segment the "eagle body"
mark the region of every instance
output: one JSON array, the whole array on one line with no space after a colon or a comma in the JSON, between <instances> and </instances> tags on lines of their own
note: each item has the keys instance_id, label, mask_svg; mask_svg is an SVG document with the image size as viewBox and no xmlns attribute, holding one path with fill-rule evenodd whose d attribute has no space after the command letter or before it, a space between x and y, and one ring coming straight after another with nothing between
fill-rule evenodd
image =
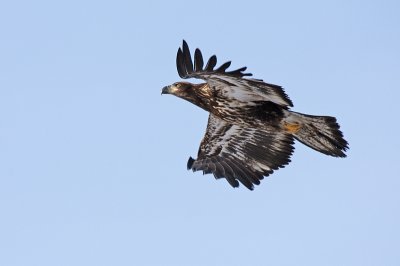
<instances>
[{"instance_id":1,"label":"eagle body","mask_svg":"<svg viewBox=\"0 0 400 266\"><path fill-rule=\"evenodd\" d=\"M283 118L285 109L271 101L260 100L252 101L244 101L241 99L230 98L229 96L217 91L212 90L207 83L193 84L185 82L172 84L180 89L174 91L177 96L186 100L201 108L219 118L229 123L250 127L258 127L264 124L269 126L278 125Z\"/></svg>"},{"instance_id":2,"label":"eagle body","mask_svg":"<svg viewBox=\"0 0 400 266\"><path fill-rule=\"evenodd\" d=\"M188 101L210 113L206 133L200 145L197 159L189 158L187 165L188 169L195 171L201 171L205 174L212 173L217 179L224 178L234 187L239 187L239 182L251 190L266 176L271 175L276 170L288 164L294 149L293 145L295 139L319 152L336 157L345 157L345 152L348 148L348 144L339 128L335 118L330 116L314 116L291 111L292 102L280 86L267 83L259 79L246 78L251 73L244 73L245 67L232 71L226 71L231 62L223 63L219 68L214 69L218 60L214 54L203 68L203 57L199 49L196 48L193 63L187 43L183 40L183 45L177 52L177 69L180 76L185 79L190 78L204 79L205 83L195 84L187 82L177 82L162 89L162 94L171 94Z\"/></svg>"}]
</instances>

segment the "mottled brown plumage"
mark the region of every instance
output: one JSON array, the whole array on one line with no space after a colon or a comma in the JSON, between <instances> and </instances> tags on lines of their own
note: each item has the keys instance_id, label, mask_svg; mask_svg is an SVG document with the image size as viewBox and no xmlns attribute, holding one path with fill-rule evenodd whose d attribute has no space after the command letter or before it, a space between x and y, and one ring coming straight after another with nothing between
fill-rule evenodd
<instances>
[{"instance_id":1,"label":"mottled brown plumage","mask_svg":"<svg viewBox=\"0 0 400 266\"><path fill-rule=\"evenodd\" d=\"M210 113L206 133L200 145L197 159L189 158L187 166L194 171L202 170L204 174L212 173L216 178L224 178L234 187L239 186L239 182L252 190L254 185L259 185L262 179L290 162L290 157L293 152L293 144L295 139L316 150L325 154L337 157L345 157L345 152L348 148L348 144L344 139L335 118L327 116L314 116L293 112L288 109L293 106L292 102L280 86L263 82L262 80L247 78L251 73L244 73L246 67L231 71L226 71L231 63L227 62L216 69L217 59L215 55L211 56L205 67L202 54L199 49L195 50L193 63L187 43L183 40L183 45L177 52L177 69L180 77L185 79L192 78L198 78L206 81L206 83L194 84L187 82L178 82L163 88L162 93L175 95L196 105Z\"/></svg>"}]
</instances>

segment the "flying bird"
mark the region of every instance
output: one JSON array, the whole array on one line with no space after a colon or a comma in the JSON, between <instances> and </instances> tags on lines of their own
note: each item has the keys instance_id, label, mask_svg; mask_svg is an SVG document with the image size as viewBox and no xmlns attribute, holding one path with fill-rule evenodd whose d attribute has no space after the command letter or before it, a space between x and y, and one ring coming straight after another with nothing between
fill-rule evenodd
<instances>
[{"instance_id":1,"label":"flying bird","mask_svg":"<svg viewBox=\"0 0 400 266\"><path fill-rule=\"evenodd\" d=\"M294 150L294 139L321 153L336 157L346 157L345 152L348 148L348 143L344 138L335 117L310 115L292 111L293 104L281 86L267 83L260 79L247 78L253 74L245 73L246 67L231 71L227 71L232 62L227 62L216 68L217 59L215 55L211 56L205 66L202 54L199 48L195 50L193 62L187 42L183 41L182 48L178 49L176 60L178 74L183 79L196 78L206 82L195 84L187 82L177 82L162 89L162 94L171 94L188 101L197 106L209 112L208 125L198 151L197 160L190 157L187 163L188 170L201 171L205 174L213 174L216 179L225 178L232 187L239 187L239 182L251 190L266 176L270 175L274 171L287 165Z\"/></svg>"}]
</instances>

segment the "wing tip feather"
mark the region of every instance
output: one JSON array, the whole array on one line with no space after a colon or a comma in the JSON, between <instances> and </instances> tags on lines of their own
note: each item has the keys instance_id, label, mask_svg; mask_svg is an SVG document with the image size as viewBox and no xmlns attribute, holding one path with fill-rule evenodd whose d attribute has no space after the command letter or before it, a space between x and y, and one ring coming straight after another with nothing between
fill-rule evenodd
<instances>
[{"instance_id":1,"label":"wing tip feather","mask_svg":"<svg viewBox=\"0 0 400 266\"><path fill-rule=\"evenodd\" d=\"M188 170L192 169L193 164L195 161L196 160L191 157L189 157L187 164L187 170Z\"/></svg>"},{"instance_id":2,"label":"wing tip feather","mask_svg":"<svg viewBox=\"0 0 400 266\"><path fill-rule=\"evenodd\" d=\"M196 48L194 56L194 63L191 56L189 47L187 42L183 39L182 43L182 47L179 47L177 55L177 67L178 73L181 78L185 79L215 72L229 76L237 77L241 78L247 76L252 76L252 73L243 73L248 68L244 67L230 71L226 71L230 65L232 61L229 61L223 64L218 68L214 69L217 63L217 59L216 55L212 55L208 60L206 65L203 70L203 63L204 65L202 54L200 49Z\"/></svg>"}]
</instances>

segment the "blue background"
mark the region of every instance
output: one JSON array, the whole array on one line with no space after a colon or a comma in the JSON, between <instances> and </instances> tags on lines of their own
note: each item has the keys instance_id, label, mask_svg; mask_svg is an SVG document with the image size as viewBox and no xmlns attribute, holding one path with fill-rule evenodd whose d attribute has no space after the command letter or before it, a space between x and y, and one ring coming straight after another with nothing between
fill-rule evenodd
<instances>
[{"instance_id":1,"label":"blue background","mask_svg":"<svg viewBox=\"0 0 400 266\"><path fill-rule=\"evenodd\" d=\"M0 5L0 265L328 265L400 265L400 180L399 167L400 15L400 1L204 1L3 1ZM200 47L206 57L216 53L220 63L232 59L234 68L244 66L258 78L284 86L298 112L337 116L350 146L347 159L337 159L320 154L298 143L291 164L267 178L252 193L244 188L232 189L226 181L185 170L188 156L195 156L207 122L206 112L176 97L160 96L161 88L178 80L174 56L183 39L187 40L191 49Z\"/></svg>"}]
</instances>

